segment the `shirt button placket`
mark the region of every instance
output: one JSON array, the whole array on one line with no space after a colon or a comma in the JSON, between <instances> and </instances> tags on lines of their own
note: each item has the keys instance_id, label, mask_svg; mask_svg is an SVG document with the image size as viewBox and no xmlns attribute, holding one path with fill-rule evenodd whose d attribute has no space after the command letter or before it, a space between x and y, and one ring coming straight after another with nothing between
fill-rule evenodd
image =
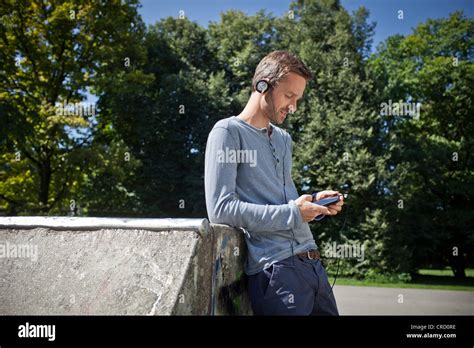
<instances>
[{"instance_id":1,"label":"shirt button placket","mask_svg":"<svg viewBox=\"0 0 474 348\"><path fill-rule=\"evenodd\" d=\"M275 165L275 169L277 169L278 166L280 161L279 162L279 158L276 155L276 150L272 142L271 141L270 139L269 142L272 152L272 154L276 161Z\"/></svg>"}]
</instances>

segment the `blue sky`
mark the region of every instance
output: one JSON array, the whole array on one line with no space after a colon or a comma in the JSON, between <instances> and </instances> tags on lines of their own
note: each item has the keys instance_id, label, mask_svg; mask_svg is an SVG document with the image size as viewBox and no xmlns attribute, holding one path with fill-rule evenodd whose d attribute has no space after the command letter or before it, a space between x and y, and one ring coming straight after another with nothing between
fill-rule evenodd
<instances>
[{"instance_id":1,"label":"blue sky","mask_svg":"<svg viewBox=\"0 0 474 348\"><path fill-rule=\"evenodd\" d=\"M474 0L341 0L342 5L351 13L360 6L365 6L370 12L370 21L377 22L374 38L373 49L380 41L384 41L388 37L398 33L404 35L409 34L417 24L424 22L429 18L442 18L457 10L463 10L466 16L474 18ZM167 16L178 17L180 9L184 11L187 18L207 28L209 21L219 21L220 13L232 9L238 9L249 15L254 15L259 9L265 9L267 13L271 13L275 16L286 14L289 8L290 0L168 0L141 0L142 7L139 11L145 23L152 24ZM404 20L398 20L398 10L403 10Z\"/></svg>"}]
</instances>

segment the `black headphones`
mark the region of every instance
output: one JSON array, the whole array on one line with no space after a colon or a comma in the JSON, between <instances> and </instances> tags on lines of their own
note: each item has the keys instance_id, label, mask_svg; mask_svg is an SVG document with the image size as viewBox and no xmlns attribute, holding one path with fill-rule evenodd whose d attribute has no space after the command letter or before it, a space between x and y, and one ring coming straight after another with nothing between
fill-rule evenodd
<instances>
[{"instance_id":1,"label":"black headphones","mask_svg":"<svg viewBox=\"0 0 474 348\"><path fill-rule=\"evenodd\" d=\"M271 85L268 81L261 79L263 80L259 80L256 84L255 87L258 92L263 94L264 93L268 91L271 87Z\"/></svg>"}]
</instances>

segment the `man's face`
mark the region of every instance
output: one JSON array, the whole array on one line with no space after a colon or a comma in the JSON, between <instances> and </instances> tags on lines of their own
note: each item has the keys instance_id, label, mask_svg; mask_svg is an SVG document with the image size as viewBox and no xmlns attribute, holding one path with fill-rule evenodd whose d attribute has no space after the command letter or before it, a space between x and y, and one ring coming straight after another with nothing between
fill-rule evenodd
<instances>
[{"instance_id":1,"label":"man's face","mask_svg":"<svg viewBox=\"0 0 474 348\"><path fill-rule=\"evenodd\" d=\"M277 124L283 123L288 113L292 113L296 111L297 107L297 102L303 95L306 85L306 79L296 73L290 72L281 80L273 90L273 93L266 93L264 98L262 100L264 113L269 117L271 122Z\"/></svg>"}]
</instances>

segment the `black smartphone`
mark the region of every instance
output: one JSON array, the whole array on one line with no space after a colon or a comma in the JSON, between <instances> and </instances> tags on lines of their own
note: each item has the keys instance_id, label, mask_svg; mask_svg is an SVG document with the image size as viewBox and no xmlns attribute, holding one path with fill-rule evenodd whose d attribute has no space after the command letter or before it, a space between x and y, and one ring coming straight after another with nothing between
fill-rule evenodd
<instances>
[{"instance_id":1,"label":"black smartphone","mask_svg":"<svg viewBox=\"0 0 474 348\"><path fill-rule=\"evenodd\" d=\"M333 196L324 198L317 201L315 200L316 196L316 194L313 194L313 199L312 203L320 205L325 206L331 205L338 202L340 200L340 196L343 196L339 194Z\"/></svg>"},{"instance_id":2,"label":"black smartphone","mask_svg":"<svg viewBox=\"0 0 474 348\"><path fill-rule=\"evenodd\" d=\"M316 202L316 197L317 193L313 193L312 196L313 196L313 200L312 203L324 206L328 206L336 203L340 200L340 196L344 196L340 194L339 194L321 199L317 201ZM326 215L318 215L314 220L314 221L318 221L322 220L325 216Z\"/></svg>"}]
</instances>

